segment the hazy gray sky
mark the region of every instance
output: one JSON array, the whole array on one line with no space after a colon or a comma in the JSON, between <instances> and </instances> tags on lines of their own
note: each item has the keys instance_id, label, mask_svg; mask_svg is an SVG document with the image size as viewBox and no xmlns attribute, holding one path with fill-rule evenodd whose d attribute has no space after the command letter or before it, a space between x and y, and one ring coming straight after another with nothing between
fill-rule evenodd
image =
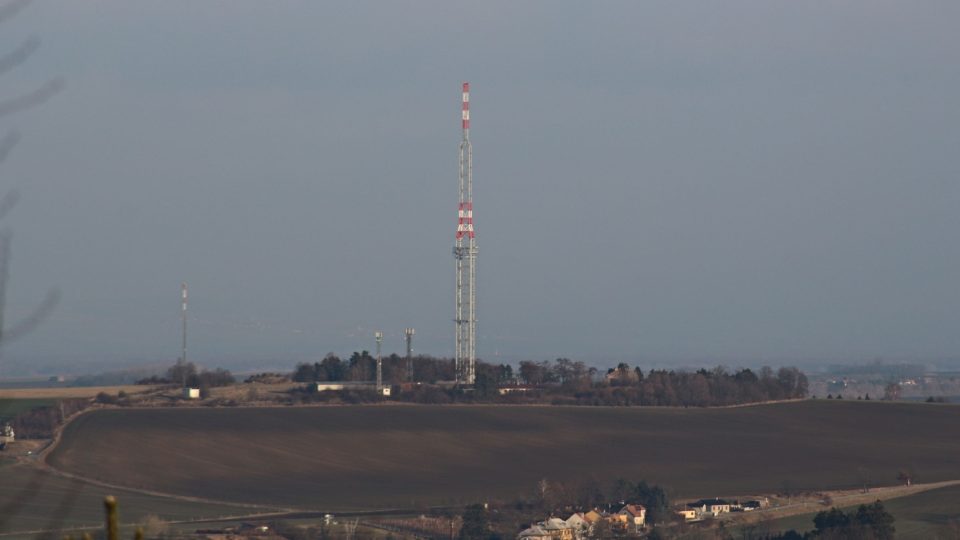
<instances>
[{"instance_id":1,"label":"hazy gray sky","mask_svg":"<svg viewBox=\"0 0 960 540\"><path fill-rule=\"evenodd\" d=\"M61 75L68 88L44 107L1 120L23 132L23 141L0 170L3 187L18 186L24 198L5 222L16 231L8 317L22 316L53 285L64 293L55 315L33 335L6 348L7 368L27 372L69 360L76 369L171 360L179 354L179 283L191 284L191 357L207 365L277 365L373 347L372 330L387 332L386 352L402 350L402 328L415 326L417 351L448 356L453 350L453 264L461 81L471 81L478 246L479 354L486 359L572 357L592 361L623 357L644 365L717 359L729 364L817 359L960 357L960 87L960 2L946 1L758 2L344 2L235 0L39 0L0 27L0 51L36 34L44 44L28 63L0 77L0 95L9 96Z\"/></svg>"}]
</instances>

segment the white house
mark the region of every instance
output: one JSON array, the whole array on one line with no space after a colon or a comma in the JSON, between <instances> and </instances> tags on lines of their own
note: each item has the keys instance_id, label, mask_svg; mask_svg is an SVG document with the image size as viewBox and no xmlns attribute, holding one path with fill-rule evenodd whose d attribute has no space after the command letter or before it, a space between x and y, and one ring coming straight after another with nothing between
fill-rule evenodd
<instances>
[{"instance_id":1,"label":"white house","mask_svg":"<svg viewBox=\"0 0 960 540\"><path fill-rule=\"evenodd\" d=\"M645 525L645 520L646 510L644 506L640 505L628 504L623 507L617 514L626 518L626 525L631 526L634 531L642 529Z\"/></svg>"},{"instance_id":2,"label":"white house","mask_svg":"<svg viewBox=\"0 0 960 540\"><path fill-rule=\"evenodd\" d=\"M579 540L588 535L592 529L592 524L586 520L583 513L574 513L565 521L573 531L575 539Z\"/></svg>"},{"instance_id":3,"label":"white house","mask_svg":"<svg viewBox=\"0 0 960 540\"><path fill-rule=\"evenodd\" d=\"M0 433L0 449L3 449L7 444L15 441L15 432L13 428L10 424L5 424L3 428L2 433Z\"/></svg>"},{"instance_id":4,"label":"white house","mask_svg":"<svg viewBox=\"0 0 960 540\"><path fill-rule=\"evenodd\" d=\"M539 526L553 538L559 540L573 540L575 531L573 529L565 520L559 518L553 517L540 523Z\"/></svg>"},{"instance_id":5,"label":"white house","mask_svg":"<svg viewBox=\"0 0 960 540\"><path fill-rule=\"evenodd\" d=\"M716 498L711 499L703 499L687 505L688 509L694 509L700 514L708 514L715 517L722 513L728 513L731 509L731 503L722 499Z\"/></svg>"}]
</instances>

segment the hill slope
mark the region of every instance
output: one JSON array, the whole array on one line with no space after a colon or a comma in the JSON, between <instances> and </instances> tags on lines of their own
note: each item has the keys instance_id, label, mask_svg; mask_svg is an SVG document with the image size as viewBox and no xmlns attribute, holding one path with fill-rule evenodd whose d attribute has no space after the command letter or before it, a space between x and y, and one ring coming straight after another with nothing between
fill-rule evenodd
<instances>
[{"instance_id":1,"label":"hill slope","mask_svg":"<svg viewBox=\"0 0 960 540\"><path fill-rule=\"evenodd\" d=\"M679 496L708 496L791 489L851 486L867 481L875 485L894 483L899 470L908 469L922 482L960 478L960 429L960 407L902 403L846 402L820 400L727 409L610 408L476 406L381 406L282 408L104 410L82 415L65 430L62 442L47 459L52 466L115 484L218 499L337 510L400 507L461 502L490 497L530 496L540 478L569 482L593 477L604 484L617 477L648 480L666 485Z\"/></svg>"}]
</instances>

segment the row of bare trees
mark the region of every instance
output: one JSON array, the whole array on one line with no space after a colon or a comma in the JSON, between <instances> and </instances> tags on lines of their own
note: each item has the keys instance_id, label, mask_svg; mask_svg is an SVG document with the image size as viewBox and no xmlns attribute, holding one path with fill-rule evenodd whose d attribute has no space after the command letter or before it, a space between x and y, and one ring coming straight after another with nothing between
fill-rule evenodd
<instances>
[{"instance_id":1,"label":"row of bare trees","mask_svg":"<svg viewBox=\"0 0 960 540\"><path fill-rule=\"evenodd\" d=\"M721 366L708 370L687 371L679 370L651 370L647 372L623 363L604 372L587 366L581 361L559 358L552 362L521 361L517 370L507 364L494 364L478 361L475 391L466 393L459 389L439 390L409 390L395 395L395 399L432 403L444 403L470 401L527 401L587 405L718 406L802 398L808 394L807 376L795 367L783 367L775 371L767 366L757 371L742 369L732 372ZM351 381L370 381L375 376L376 360L366 351L353 353L346 362L331 353L320 362L298 364L292 378L299 382ZM426 383L453 380L455 373L453 360L420 355L412 359L413 375L410 379L407 360L394 354L382 359L384 380L394 385L411 380ZM504 397L499 391L503 386L527 385L521 397L517 392Z\"/></svg>"},{"instance_id":2,"label":"row of bare trees","mask_svg":"<svg viewBox=\"0 0 960 540\"><path fill-rule=\"evenodd\" d=\"M560 389L567 389L557 393L553 402L559 404L602 405L691 406L699 407L712 406L723 406L770 401L804 398L808 392L807 376L795 367L783 367L776 371L768 367L761 368L758 373L746 368L731 372L721 366L709 370L701 369L694 372L678 370L651 370L646 374L638 368L632 369L624 363L607 374L602 382L576 380L559 384Z\"/></svg>"},{"instance_id":3,"label":"row of bare trees","mask_svg":"<svg viewBox=\"0 0 960 540\"><path fill-rule=\"evenodd\" d=\"M353 352L347 360L343 360L335 354L331 353L318 362L312 363L301 363L297 365L293 374L293 380L299 382L369 381L375 378L376 370L376 359L367 351ZM433 383L455 379L455 365L452 359L440 358L424 355L418 355L411 358L412 373L408 373L407 359L395 354L382 357L383 379L392 384L410 381ZM514 379L512 367L508 365L495 365L478 362L477 371L492 377L498 382L507 382Z\"/></svg>"}]
</instances>

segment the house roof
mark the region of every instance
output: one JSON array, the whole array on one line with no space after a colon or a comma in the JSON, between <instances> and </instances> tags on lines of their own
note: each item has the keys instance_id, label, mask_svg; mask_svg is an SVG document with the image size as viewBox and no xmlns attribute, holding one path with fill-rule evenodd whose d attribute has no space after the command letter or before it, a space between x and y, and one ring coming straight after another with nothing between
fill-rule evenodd
<instances>
[{"instance_id":1,"label":"house roof","mask_svg":"<svg viewBox=\"0 0 960 540\"><path fill-rule=\"evenodd\" d=\"M544 529L537 525L534 525L522 531L518 534L518 538L529 537L536 537L551 536Z\"/></svg>"},{"instance_id":2,"label":"house roof","mask_svg":"<svg viewBox=\"0 0 960 540\"><path fill-rule=\"evenodd\" d=\"M712 506L713 505L727 505L731 504L730 502L719 498L712 498L710 499L702 499L696 503L697 506L704 505Z\"/></svg>"},{"instance_id":3,"label":"house roof","mask_svg":"<svg viewBox=\"0 0 960 540\"><path fill-rule=\"evenodd\" d=\"M632 516L637 517L644 515L646 511L645 507L641 505L636 505L631 504L623 506L619 513L626 513Z\"/></svg>"},{"instance_id":4,"label":"house roof","mask_svg":"<svg viewBox=\"0 0 960 540\"><path fill-rule=\"evenodd\" d=\"M540 526L545 530L561 530L570 529L571 527L567 522L559 518L553 517L541 522Z\"/></svg>"},{"instance_id":5,"label":"house roof","mask_svg":"<svg viewBox=\"0 0 960 540\"><path fill-rule=\"evenodd\" d=\"M600 520L603 516L598 511L592 510L584 514L584 519L590 523L594 523Z\"/></svg>"}]
</instances>

